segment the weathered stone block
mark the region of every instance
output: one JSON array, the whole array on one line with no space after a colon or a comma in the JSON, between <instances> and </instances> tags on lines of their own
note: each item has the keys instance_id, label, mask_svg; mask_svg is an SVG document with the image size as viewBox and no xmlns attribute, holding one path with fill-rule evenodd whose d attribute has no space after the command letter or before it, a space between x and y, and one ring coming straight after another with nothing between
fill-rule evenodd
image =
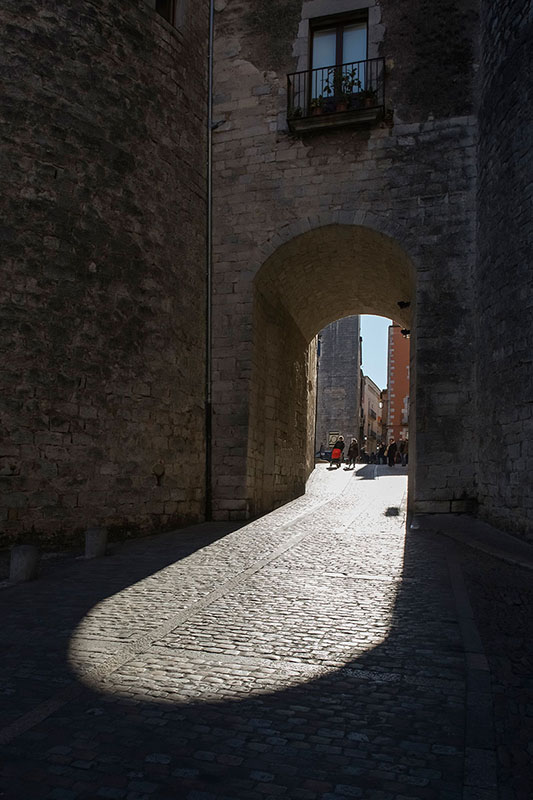
<instances>
[{"instance_id":1,"label":"weathered stone block","mask_svg":"<svg viewBox=\"0 0 533 800\"><path fill-rule=\"evenodd\" d=\"M427 513L450 513L450 501L428 500L415 500L413 507L414 512L422 514Z\"/></svg>"},{"instance_id":2,"label":"weathered stone block","mask_svg":"<svg viewBox=\"0 0 533 800\"><path fill-rule=\"evenodd\" d=\"M35 579L38 575L40 556L39 549L33 545L18 545L11 548L10 567L9 580L15 583L27 581Z\"/></svg>"},{"instance_id":3,"label":"weathered stone block","mask_svg":"<svg viewBox=\"0 0 533 800\"><path fill-rule=\"evenodd\" d=\"M107 528L95 527L86 530L85 537L85 558L88 559L104 556L106 552L108 535Z\"/></svg>"}]
</instances>

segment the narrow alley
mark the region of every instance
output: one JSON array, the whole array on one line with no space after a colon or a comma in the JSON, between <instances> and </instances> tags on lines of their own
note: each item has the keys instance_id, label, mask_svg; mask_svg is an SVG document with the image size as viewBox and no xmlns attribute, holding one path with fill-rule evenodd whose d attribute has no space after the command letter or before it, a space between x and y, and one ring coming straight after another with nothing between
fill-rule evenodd
<instances>
[{"instance_id":1,"label":"narrow alley","mask_svg":"<svg viewBox=\"0 0 533 800\"><path fill-rule=\"evenodd\" d=\"M518 668L513 663L509 604L525 615L520 625L531 626L529 574L422 528L406 532L406 469L359 465L356 471L331 471L319 464L309 481L308 494L247 525L212 523L114 546L109 556L100 560L50 559L39 581L0 590L3 663L0 681L3 763L0 797L42 800L182 798L186 800L238 800L273 797L325 800L360 797L366 800L490 800L530 797L531 707L524 699L532 687L522 627ZM484 607L499 580L493 615ZM472 608L478 609L485 624L478 629ZM512 699L505 684L512 672Z\"/></svg>"}]
</instances>

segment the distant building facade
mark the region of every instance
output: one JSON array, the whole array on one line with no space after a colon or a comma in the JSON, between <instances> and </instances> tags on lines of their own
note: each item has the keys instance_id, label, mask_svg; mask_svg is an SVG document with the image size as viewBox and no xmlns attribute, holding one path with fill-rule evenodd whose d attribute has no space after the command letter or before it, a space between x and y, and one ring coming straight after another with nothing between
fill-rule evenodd
<instances>
[{"instance_id":1,"label":"distant building facade","mask_svg":"<svg viewBox=\"0 0 533 800\"><path fill-rule=\"evenodd\" d=\"M343 435L347 443L353 437L357 438L359 431L360 363L360 320L358 316L349 316L332 323L320 332L318 339L317 417L316 418L315 453L323 446L328 449L339 435Z\"/></svg>"},{"instance_id":2,"label":"distant building facade","mask_svg":"<svg viewBox=\"0 0 533 800\"><path fill-rule=\"evenodd\" d=\"M387 432L388 410L388 389L386 388L381 391L381 401L382 405L380 410L381 412L379 419L380 425L380 436L381 442L386 443L387 441Z\"/></svg>"},{"instance_id":3,"label":"distant building facade","mask_svg":"<svg viewBox=\"0 0 533 800\"><path fill-rule=\"evenodd\" d=\"M389 326L388 337L388 403L387 426L387 439L393 438L396 440L409 438L409 408L410 398L409 394L410 378L409 370L410 346L410 340L401 333L401 327L396 324Z\"/></svg>"},{"instance_id":4,"label":"distant building facade","mask_svg":"<svg viewBox=\"0 0 533 800\"><path fill-rule=\"evenodd\" d=\"M379 420L380 416L381 391L370 377L363 375L362 381L361 404L361 448L365 449L367 454L370 455L377 452L378 443L381 436L381 428Z\"/></svg>"}]
</instances>

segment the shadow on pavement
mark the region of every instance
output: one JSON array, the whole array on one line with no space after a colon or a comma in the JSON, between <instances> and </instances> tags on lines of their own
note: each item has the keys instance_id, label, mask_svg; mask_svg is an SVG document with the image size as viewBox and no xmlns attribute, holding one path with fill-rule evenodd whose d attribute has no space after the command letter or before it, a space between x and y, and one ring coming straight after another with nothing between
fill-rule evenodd
<instances>
[{"instance_id":1,"label":"shadow on pavement","mask_svg":"<svg viewBox=\"0 0 533 800\"><path fill-rule=\"evenodd\" d=\"M67 685L83 688L79 696L4 746L1 797L31 800L86 798L186 798L204 800L215 798L257 798L269 795L306 800L357 797L380 800L401 796L426 800L462 797L464 714L464 655L448 582L444 541L408 532L401 575L392 578L373 559L352 570L375 574L364 578L317 569L315 584L301 563L285 579L296 577L296 589L284 600L289 614L280 616L275 638L269 640L277 602L275 598L253 628L242 628L229 616L218 619L217 636L202 638L202 655L191 653L186 702L171 699L185 688L179 683L188 659L171 648L152 669L141 664L140 680L114 685L112 676L97 690L82 685L68 663L69 640L80 622L100 602L228 534L227 527L199 526L195 531L157 536L157 551L151 547L154 538L126 544L113 556L97 561L62 564L38 582L2 591L2 723L4 727ZM262 626L273 657L261 657L253 648ZM378 548L379 559L385 560L394 543L384 537ZM276 656L276 648L291 650L294 660ZM390 607L389 627L382 627ZM302 630L310 635L302 646Z\"/></svg>"},{"instance_id":2,"label":"shadow on pavement","mask_svg":"<svg viewBox=\"0 0 533 800\"><path fill-rule=\"evenodd\" d=\"M408 466L403 467L399 465L392 467L388 467L388 465L367 464L363 467L358 467L356 474L358 479L367 480L375 480L384 477L405 477L408 473Z\"/></svg>"}]
</instances>

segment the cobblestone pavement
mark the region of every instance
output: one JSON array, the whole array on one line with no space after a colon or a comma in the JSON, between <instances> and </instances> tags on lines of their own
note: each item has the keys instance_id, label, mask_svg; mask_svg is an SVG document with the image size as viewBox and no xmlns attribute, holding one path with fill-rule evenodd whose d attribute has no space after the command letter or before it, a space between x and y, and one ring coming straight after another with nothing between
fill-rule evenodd
<instances>
[{"instance_id":1,"label":"cobblestone pavement","mask_svg":"<svg viewBox=\"0 0 533 800\"><path fill-rule=\"evenodd\" d=\"M531 652L521 639L515 649L530 661L518 661L490 626L479 638L469 603L485 617L493 581L514 580L515 567L502 579L498 563L485 555L481 560L445 537L405 531L406 470L369 465L353 471L328 471L323 464L314 471L305 496L244 527L210 524L119 545L109 557L88 562L80 559L50 560L39 581L0 590L2 665L0 676L2 767L1 798L72 800L76 798L214 800L277 797L305 800L497 800L496 752L500 735L507 735L517 718L531 722L531 705L523 709L523 687L531 677ZM499 751L503 800L525 800L532 737L530 728ZM497 719L493 730L490 679L483 647L494 670ZM502 603L532 604L525 585ZM508 697L508 663L516 673L513 698ZM522 755L517 773L515 743Z\"/></svg>"},{"instance_id":2,"label":"cobblestone pavement","mask_svg":"<svg viewBox=\"0 0 533 800\"><path fill-rule=\"evenodd\" d=\"M494 707L495 739L498 755L499 800L531 800L533 796L533 577L531 571L495 560L485 555L466 553L463 562L463 568L490 668L492 695Z\"/></svg>"}]
</instances>

